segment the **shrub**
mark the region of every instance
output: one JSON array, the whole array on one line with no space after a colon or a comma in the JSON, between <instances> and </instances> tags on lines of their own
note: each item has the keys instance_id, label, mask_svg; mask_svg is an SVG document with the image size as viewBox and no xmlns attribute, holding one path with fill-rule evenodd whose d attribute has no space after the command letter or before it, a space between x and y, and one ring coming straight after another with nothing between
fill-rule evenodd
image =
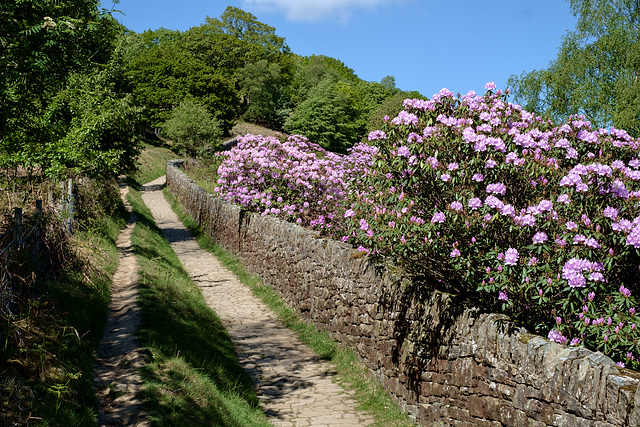
<instances>
[{"instance_id":1,"label":"shrub","mask_svg":"<svg viewBox=\"0 0 640 427\"><path fill-rule=\"evenodd\" d=\"M365 144L358 144L349 150L349 154L345 156L327 151L320 146L299 135L274 137L266 137L249 134L240 138L237 146L226 152L216 153L223 161L218 171L219 179L215 191L227 200L263 215L272 214L287 220L334 235L334 227L343 225L342 214L350 183L364 171L370 162L372 148ZM336 225L335 218L339 220Z\"/></svg>"},{"instance_id":2,"label":"shrub","mask_svg":"<svg viewBox=\"0 0 640 427\"><path fill-rule=\"evenodd\" d=\"M583 342L614 357L620 363L638 368L636 315L640 254L640 218L638 211L640 192L640 143L621 130L593 130L584 117L573 117L559 126L506 101L506 95L490 84L483 98L472 92L458 98L445 88L429 100L405 99L404 110L368 138L377 151L372 167L358 185L367 191L355 198L351 207L354 214L345 218L349 224L351 241L368 249L375 256L389 257L409 274L424 283L474 298L484 309L501 309L555 341L576 345Z\"/></svg>"},{"instance_id":3,"label":"shrub","mask_svg":"<svg viewBox=\"0 0 640 427\"><path fill-rule=\"evenodd\" d=\"M204 105L191 99L187 99L177 107L172 110L169 120L165 122L163 130L166 135L173 140L173 148L180 153L195 156L196 154L205 155L220 145L222 133L219 120L215 117L211 115Z\"/></svg>"}]
</instances>

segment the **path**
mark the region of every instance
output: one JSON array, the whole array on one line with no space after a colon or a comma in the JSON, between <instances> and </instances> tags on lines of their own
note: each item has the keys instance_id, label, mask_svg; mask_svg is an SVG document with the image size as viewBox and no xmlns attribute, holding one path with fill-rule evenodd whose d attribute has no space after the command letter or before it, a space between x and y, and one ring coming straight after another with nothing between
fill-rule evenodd
<instances>
[{"instance_id":1,"label":"path","mask_svg":"<svg viewBox=\"0 0 640 427\"><path fill-rule=\"evenodd\" d=\"M234 342L241 364L253 378L260 402L274 426L364 426L375 422L372 417L355 409L355 402L347 397L347 392L340 386L332 381L332 366L321 360L288 329L284 327L274 314L244 285L212 255L199 247L198 243L177 217L164 197L161 190L166 178L162 177L143 186L142 198L188 273L201 290L207 303L220 317Z\"/></svg>"},{"instance_id":2,"label":"path","mask_svg":"<svg viewBox=\"0 0 640 427\"><path fill-rule=\"evenodd\" d=\"M138 282L138 264L132 249L131 237L137 219L126 197L129 188L121 182L121 197L130 216L125 229L119 233L116 243L119 254L119 264L113 278L109 311L104 334L98 346L97 358L94 364L94 386L99 401L98 426L147 426L142 409L142 404L136 396L142 381L137 371L145 364L145 355L137 345L135 338L140 322L140 312L137 304Z\"/></svg>"}]
</instances>

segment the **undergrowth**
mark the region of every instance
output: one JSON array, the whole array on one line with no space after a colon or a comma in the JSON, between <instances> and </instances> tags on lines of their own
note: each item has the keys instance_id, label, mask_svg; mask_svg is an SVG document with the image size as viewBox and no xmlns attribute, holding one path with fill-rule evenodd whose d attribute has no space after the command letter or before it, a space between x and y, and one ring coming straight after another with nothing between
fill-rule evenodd
<instances>
[{"instance_id":1,"label":"undergrowth","mask_svg":"<svg viewBox=\"0 0 640 427\"><path fill-rule=\"evenodd\" d=\"M125 222L125 215L115 182L100 182L86 181L78 187L79 195L77 203L80 228L74 235L67 234L54 214L45 215L42 220L37 258L17 256L9 267L15 279L10 296L20 302L9 311L4 311L0 321L0 425L15 425L83 426L96 424L96 404L92 380L92 365L97 344L103 332L106 312L108 304L110 279L116 267L118 256L114 243L119 230ZM17 251L32 252L28 247Z\"/></svg>"}]
</instances>

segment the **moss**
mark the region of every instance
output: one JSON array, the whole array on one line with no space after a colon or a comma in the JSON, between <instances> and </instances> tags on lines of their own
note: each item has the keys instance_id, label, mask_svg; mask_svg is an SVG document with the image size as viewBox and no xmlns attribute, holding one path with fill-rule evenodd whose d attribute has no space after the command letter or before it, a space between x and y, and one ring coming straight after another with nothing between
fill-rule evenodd
<instances>
[{"instance_id":1,"label":"moss","mask_svg":"<svg viewBox=\"0 0 640 427\"><path fill-rule=\"evenodd\" d=\"M532 334L528 333L521 333L518 338L520 342L525 343L523 344L528 344L531 339L537 336L537 335Z\"/></svg>"}]
</instances>

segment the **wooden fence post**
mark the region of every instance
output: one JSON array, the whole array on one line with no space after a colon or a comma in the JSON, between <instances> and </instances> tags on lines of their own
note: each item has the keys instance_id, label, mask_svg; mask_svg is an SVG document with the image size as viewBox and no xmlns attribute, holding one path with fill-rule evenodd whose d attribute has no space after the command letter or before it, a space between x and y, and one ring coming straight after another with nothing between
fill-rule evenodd
<instances>
[{"instance_id":1,"label":"wooden fence post","mask_svg":"<svg viewBox=\"0 0 640 427\"><path fill-rule=\"evenodd\" d=\"M19 249L21 247L22 235L22 209L17 207L15 209L15 216L14 239L16 243L16 245Z\"/></svg>"},{"instance_id":2,"label":"wooden fence post","mask_svg":"<svg viewBox=\"0 0 640 427\"><path fill-rule=\"evenodd\" d=\"M75 207L73 191L73 180L69 177L67 186L68 192L68 197L67 212L68 216L67 223L67 231L71 233L72 231L73 220L75 213Z\"/></svg>"}]
</instances>

